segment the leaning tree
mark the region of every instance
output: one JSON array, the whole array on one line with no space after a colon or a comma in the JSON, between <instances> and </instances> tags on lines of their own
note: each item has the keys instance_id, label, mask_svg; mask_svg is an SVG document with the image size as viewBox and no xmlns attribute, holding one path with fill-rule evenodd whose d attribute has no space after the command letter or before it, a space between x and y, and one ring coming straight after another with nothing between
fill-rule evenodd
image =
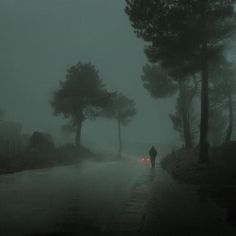
<instances>
[{"instance_id":1,"label":"leaning tree","mask_svg":"<svg viewBox=\"0 0 236 236\"><path fill-rule=\"evenodd\" d=\"M51 104L54 110L54 114L58 115L62 114L64 117L69 119L69 123L76 133L75 141L76 145L80 145L81 134L81 130L83 122L87 119L95 119L99 114L101 109L106 106L109 100L109 93L104 89L104 85L102 81L99 76L99 74L94 65L90 63L78 63L67 70L66 78L65 81L60 81L60 87L54 94Z\"/></svg>"}]
</instances>

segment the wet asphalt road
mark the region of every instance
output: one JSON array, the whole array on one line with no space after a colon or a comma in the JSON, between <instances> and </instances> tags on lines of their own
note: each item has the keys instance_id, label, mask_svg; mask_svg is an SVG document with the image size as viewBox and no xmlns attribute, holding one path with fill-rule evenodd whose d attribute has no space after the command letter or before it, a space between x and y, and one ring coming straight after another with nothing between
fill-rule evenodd
<instances>
[{"instance_id":1,"label":"wet asphalt road","mask_svg":"<svg viewBox=\"0 0 236 236\"><path fill-rule=\"evenodd\" d=\"M12 235L16 236L21 235L41 235L59 233L82 232L86 232L89 236L91 232L101 232L106 231L106 229L115 216L122 211L133 187L136 181L147 169L135 160L126 161L120 162L102 162L104 163L88 162L83 164L49 169L26 171L24 172L0 176L0 235L5 236Z\"/></svg>"},{"instance_id":2,"label":"wet asphalt road","mask_svg":"<svg viewBox=\"0 0 236 236\"><path fill-rule=\"evenodd\" d=\"M27 171L14 174L0 176L0 236L12 235L17 236L32 235L33 236L78 235L168 235L236 235L236 230L225 222L226 210L220 207L210 199L201 199L196 186L180 184L158 166L155 170L150 170L150 166L144 166L136 159L127 159L123 161L97 162L88 162L83 164L49 169Z\"/></svg>"}]
</instances>

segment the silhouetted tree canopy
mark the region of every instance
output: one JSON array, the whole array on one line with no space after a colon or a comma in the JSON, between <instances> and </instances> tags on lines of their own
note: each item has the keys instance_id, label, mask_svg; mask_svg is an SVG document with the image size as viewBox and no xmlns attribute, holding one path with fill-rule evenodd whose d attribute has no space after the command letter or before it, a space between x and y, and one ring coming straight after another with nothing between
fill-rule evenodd
<instances>
[{"instance_id":1,"label":"silhouetted tree canopy","mask_svg":"<svg viewBox=\"0 0 236 236\"><path fill-rule=\"evenodd\" d=\"M87 119L95 119L99 115L101 110L109 101L109 93L105 90L104 85L102 81L99 76L99 74L94 65L90 63L79 63L68 69L65 81L60 81L60 86L59 90L55 92L53 99L51 102L55 115L59 115L61 114L66 118L70 118L70 124L75 127L76 131L76 144L79 145L80 143L81 129L83 121Z\"/></svg>"},{"instance_id":2,"label":"silhouetted tree canopy","mask_svg":"<svg viewBox=\"0 0 236 236\"><path fill-rule=\"evenodd\" d=\"M210 114L214 114L211 118L212 122L224 124L225 125L221 125L215 126L217 125L212 124L213 127L210 131L214 133L213 128L219 129L221 128L221 137L217 140L222 140L226 142L230 141L234 125L234 112L235 108L234 103L234 96L236 93L236 79L235 81L236 73L236 68L234 63L227 61L225 57L222 57L220 62L217 64L212 66L210 76L210 88L209 92L210 104ZM224 138L222 134L226 129L226 134ZM215 117L214 113L215 113L222 114ZM226 117L227 122L220 121L224 119L225 120ZM225 127L227 123L227 128ZM217 119L218 116L219 122ZM227 117L226 114L224 114L227 113Z\"/></svg>"},{"instance_id":3,"label":"silhouetted tree canopy","mask_svg":"<svg viewBox=\"0 0 236 236\"><path fill-rule=\"evenodd\" d=\"M178 88L177 84L173 79L173 77L169 76L168 72L165 70L159 65L150 65L148 64L143 67L143 74L142 78L143 82L143 86L148 90L152 97L157 98L161 98L168 97L173 95L177 92Z\"/></svg>"},{"instance_id":4,"label":"silhouetted tree canopy","mask_svg":"<svg viewBox=\"0 0 236 236\"><path fill-rule=\"evenodd\" d=\"M200 51L203 37L206 37L208 44L208 57L215 57L216 53L221 51L224 46L224 39L229 36L235 27L235 16L233 4L234 0L217 0L213 1L205 0L193 0L189 1L175 0L149 0L145 1L141 0L126 0L127 4L126 9L126 13L128 14L137 35L139 37L150 43L146 50L147 55L151 62L160 62L165 66L177 67L182 66L191 67L200 66ZM204 11L206 11L207 19L204 25L203 18Z\"/></svg>"},{"instance_id":5,"label":"silhouetted tree canopy","mask_svg":"<svg viewBox=\"0 0 236 236\"><path fill-rule=\"evenodd\" d=\"M123 125L127 125L131 120L136 113L135 103L134 100L130 99L121 93L119 92L116 92L112 93L109 104L104 110L102 115L108 118L119 120L122 124Z\"/></svg>"},{"instance_id":6,"label":"silhouetted tree canopy","mask_svg":"<svg viewBox=\"0 0 236 236\"><path fill-rule=\"evenodd\" d=\"M102 113L103 116L110 119L114 119L117 121L118 125L118 131L119 149L119 153L123 152L122 151L121 129L121 125L127 125L132 119L136 114L135 102L124 95L121 93L116 92L112 93L110 102L108 106L106 107Z\"/></svg>"},{"instance_id":7,"label":"silhouetted tree canopy","mask_svg":"<svg viewBox=\"0 0 236 236\"><path fill-rule=\"evenodd\" d=\"M221 55L227 39L235 29L236 19L234 9L234 0L193 0L189 1L181 0L149 0L145 1L141 0L126 0L127 4L126 9L126 13L128 14L137 35L150 43L146 49L146 55L151 62L158 62L163 68L169 68L180 77L194 71L200 71L202 80L201 89L201 114L200 137L200 161L205 162L208 160L208 64L210 60L214 60Z\"/></svg>"},{"instance_id":8,"label":"silhouetted tree canopy","mask_svg":"<svg viewBox=\"0 0 236 236\"><path fill-rule=\"evenodd\" d=\"M46 133L38 132L40 131L35 131L30 138L30 143L29 145L31 149L36 150L40 152L48 152L53 150L54 146L54 142L52 136Z\"/></svg>"},{"instance_id":9,"label":"silhouetted tree canopy","mask_svg":"<svg viewBox=\"0 0 236 236\"><path fill-rule=\"evenodd\" d=\"M193 131L191 127L192 117L193 113L192 102L194 97L198 91L198 84L196 79L193 75L191 80L186 77L181 78L172 76L169 69L163 69L160 65L155 64L144 66L143 71L142 79L144 82L144 86L150 93L154 98L164 98L172 96L177 93L178 95L177 99L176 112L169 115L170 118L173 124L173 128L181 134L181 137L183 137L187 148L191 148L193 143Z\"/></svg>"}]
</instances>

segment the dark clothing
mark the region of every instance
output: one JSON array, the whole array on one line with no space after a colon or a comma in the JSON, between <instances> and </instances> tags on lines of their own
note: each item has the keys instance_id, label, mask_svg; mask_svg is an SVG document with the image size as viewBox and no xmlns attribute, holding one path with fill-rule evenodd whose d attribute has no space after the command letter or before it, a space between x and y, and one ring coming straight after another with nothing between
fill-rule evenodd
<instances>
[{"instance_id":1,"label":"dark clothing","mask_svg":"<svg viewBox=\"0 0 236 236\"><path fill-rule=\"evenodd\" d=\"M155 160L156 158L155 157L151 157L151 165L153 169L155 166Z\"/></svg>"},{"instance_id":2,"label":"dark clothing","mask_svg":"<svg viewBox=\"0 0 236 236\"><path fill-rule=\"evenodd\" d=\"M149 151L149 153L150 157L154 157L154 159L157 155L157 152L155 148L153 146Z\"/></svg>"},{"instance_id":3,"label":"dark clothing","mask_svg":"<svg viewBox=\"0 0 236 236\"><path fill-rule=\"evenodd\" d=\"M153 169L155 166L155 161L157 154L157 152L155 148L153 146L149 151L150 158L152 167Z\"/></svg>"}]
</instances>

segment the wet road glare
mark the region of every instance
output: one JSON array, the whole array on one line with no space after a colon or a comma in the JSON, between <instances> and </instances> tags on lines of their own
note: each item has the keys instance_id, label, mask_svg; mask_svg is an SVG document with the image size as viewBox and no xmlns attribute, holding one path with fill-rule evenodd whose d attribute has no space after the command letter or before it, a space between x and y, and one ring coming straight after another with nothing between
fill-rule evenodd
<instances>
[{"instance_id":1,"label":"wet road glare","mask_svg":"<svg viewBox=\"0 0 236 236\"><path fill-rule=\"evenodd\" d=\"M179 183L158 165L155 169L151 169L149 165L143 164L138 158L127 158L122 161L92 162L86 162L82 164L41 170L35 170L0 176L0 235L7 236L11 235L16 236L41 236L100 235L158 235L194 235L236 235L236 230L226 223L226 210L217 205L212 199L202 199L198 191L199 187Z\"/></svg>"},{"instance_id":2,"label":"wet road glare","mask_svg":"<svg viewBox=\"0 0 236 236\"><path fill-rule=\"evenodd\" d=\"M135 181L139 175L147 170L137 162L138 161L120 161L98 163L94 162L87 162L82 165L61 167L49 169L27 171L14 174L0 176L0 235L12 235L16 236L21 235L29 235L60 232L70 232L96 230L102 231L122 208L127 200L131 189Z\"/></svg>"}]
</instances>

